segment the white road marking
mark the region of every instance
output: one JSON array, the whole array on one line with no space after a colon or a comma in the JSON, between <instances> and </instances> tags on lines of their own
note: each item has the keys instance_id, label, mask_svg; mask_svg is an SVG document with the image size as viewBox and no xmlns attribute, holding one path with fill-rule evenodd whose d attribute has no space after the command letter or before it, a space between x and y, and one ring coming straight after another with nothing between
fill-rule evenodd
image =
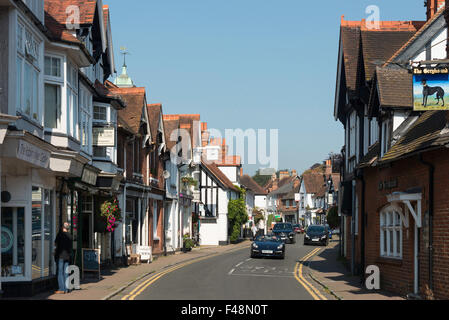
<instances>
[{"instance_id":1,"label":"white road marking","mask_svg":"<svg viewBox=\"0 0 449 320\"><path fill-rule=\"evenodd\" d=\"M237 268L243 264L245 262L240 262L240 263L236 265L236 269Z\"/></svg>"},{"instance_id":2,"label":"white road marking","mask_svg":"<svg viewBox=\"0 0 449 320\"><path fill-rule=\"evenodd\" d=\"M236 269L232 269L228 274L228 275L232 275L235 270Z\"/></svg>"}]
</instances>

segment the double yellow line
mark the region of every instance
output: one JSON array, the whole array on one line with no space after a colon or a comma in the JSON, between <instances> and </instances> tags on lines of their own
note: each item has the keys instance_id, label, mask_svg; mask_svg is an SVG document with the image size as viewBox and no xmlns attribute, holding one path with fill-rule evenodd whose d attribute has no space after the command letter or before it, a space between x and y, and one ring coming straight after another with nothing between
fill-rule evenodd
<instances>
[{"instance_id":1,"label":"double yellow line","mask_svg":"<svg viewBox=\"0 0 449 320\"><path fill-rule=\"evenodd\" d=\"M219 255L233 252L242 250L247 248L245 247L227 251L222 253L217 253L190 261L170 268L166 270L161 271L155 274L140 284L128 294L124 296L121 300L133 300L155 282L163 276L176 270L187 266L191 264L206 260Z\"/></svg>"},{"instance_id":2,"label":"double yellow line","mask_svg":"<svg viewBox=\"0 0 449 320\"><path fill-rule=\"evenodd\" d=\"M321 250L320 248L317 248L311 252L307 255L301 259L301 261L296 264L294 271L294 275L296 279L309 293L315 300L329 300L324 296L312 285L305 279L302 273L303 265L303 263L307 261Z\"/></svg>"}]
</instances>

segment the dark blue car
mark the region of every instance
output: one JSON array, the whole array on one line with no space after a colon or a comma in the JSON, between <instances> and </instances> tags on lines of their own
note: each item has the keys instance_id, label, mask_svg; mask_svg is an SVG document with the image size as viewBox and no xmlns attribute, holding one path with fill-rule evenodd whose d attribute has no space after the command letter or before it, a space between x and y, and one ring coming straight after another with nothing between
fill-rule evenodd
<instances>
[{"instance_id":1,"label":"dark blue car","mask_svg":"<svg viewBox=\"0 0 449 320\"><path fill-rule=\"evenodd\" d=\"M283 240L276 235L264 235L256 238L251 247L251 258L262 257L277 257L283 259L285 258L285 244Z\"/></svg>"}]
</instances>

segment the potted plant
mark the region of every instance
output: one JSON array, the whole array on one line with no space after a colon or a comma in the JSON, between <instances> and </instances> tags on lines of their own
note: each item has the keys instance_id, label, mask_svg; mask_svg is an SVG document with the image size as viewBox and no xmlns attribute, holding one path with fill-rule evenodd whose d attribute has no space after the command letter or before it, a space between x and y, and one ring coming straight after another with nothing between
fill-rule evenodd
<instances>
[{"instance_id":1,"label":"potted plant","mask_svg":"<svg viewBox=\"0 0 449 320\"><path fill-rule=\"evenodd\" d=\"M183 238L183 252L185 253L191 251L194 246L194 242L192 238L191 240L190 234L185 234Z\"/></svg>"},{"instance_id":2,"label":"potted plant","mask_svg":"<svg viewBox=\"0 0 449 320\"><path fill-rule=\"evenodd\" d=\"M117 226L117 225L121 220L121 211L117 198L113 198L115 199L108 200L104 202L101 206L100 211L101 209L101 217L103 217L106 221L106 232L113 232Z\"/></svg>"}]
</instances>

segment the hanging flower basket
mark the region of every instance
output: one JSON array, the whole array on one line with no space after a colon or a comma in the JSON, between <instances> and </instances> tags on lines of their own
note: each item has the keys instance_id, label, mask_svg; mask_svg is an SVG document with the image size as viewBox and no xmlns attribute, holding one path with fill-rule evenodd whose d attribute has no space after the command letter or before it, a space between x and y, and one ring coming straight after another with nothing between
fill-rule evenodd
<instances>
[{"instance_id":1,"label":"hanging flower basket","mask_svg":"<svg viewBox=\"0 0 449 320\"><path fill-rule=\"evenodd\" d=\"M121 222L121 211L117 198L115 198L104 202L101 206L101 217L105 218L106 220L106 231L108 232L112 232L116 229L119 222Z\"/></svg>"}]
</instances>

